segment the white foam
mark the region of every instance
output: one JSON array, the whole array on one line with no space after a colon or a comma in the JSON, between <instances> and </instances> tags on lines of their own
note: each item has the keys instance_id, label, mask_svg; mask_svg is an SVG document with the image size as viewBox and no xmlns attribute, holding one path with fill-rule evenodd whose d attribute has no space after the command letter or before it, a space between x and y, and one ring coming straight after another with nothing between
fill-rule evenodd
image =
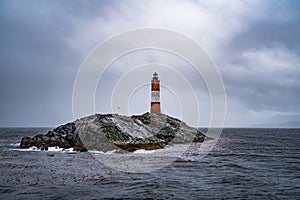
<instances>
[{"instance_id":1,"label":"white foam","mask_svg":"<svg viewBox=\"0 0 300 200\"><path fill-rule=\"evenodd\" d=\"M116 153L116 150L108 151L106 152L94 150L89 150L88 152L96 154L111 154Z\"/></svg>"},{"instance_id":2,"label":"white foam","mask_svg":"<svg viewBox=\"0 0 300 200\"><path fill-rule=\"evenodd\" d=\"M135 151L132 153L141 154L145 154L154 153L160 150L150 150L140 149Z\"/></svg>"},{"instance_id":3,"label":"white foam","mask_svg":"<svg viewBox=\"0 0 300 200\"><path fill-rule=\"evenodd\" d=\"M73 148L65 149L57 147L48 147L48 150L44 152L55 152L70 153L76 153ZM28 152L32 151L34 152L38 151L42 151L42 150L34 146L30 147L26 149L12 149L10 150L19 151L30 151Z\"/></svg>"},{"instance_id":4,"label":"white foam","mask_svg":"<svg viewBox=\"0 0 300 200\"><path fill-rule=\"evenodd\" d=\"M24 149L19 148L21 149L11 149L9 150L18 151L41 151L41 150L34 146L32 147L31 147Z\"/></svg>"},{"instance_id":5,"label":"white foam","mask_svg":"<svg viewBox=\"0 0 300 200\"><path fill-rule=\"evenodd\" d=\"M20 143L11 143L10 146L12 146L16 147L20 146Z\"/></svg>"},{"instance_id":6,"label":"white foam","mask_svg":"<svg viewBox=\"0 0 300 200\"><path fill-rule=\"evenodd\" d=\"M172 156L173 154L177 155L175 154L181 153L183 148L186 148L186 145L182 145L181 144L177 145L171 145L165 146L165 147L160 149L150 150L140 149L135 151L131 153L132 152L126 152L130 155L135 154L140 154L138 155L145 154L168 154ZM114 150L105 152L101 151L93 150L88 150L88 152L95 154L106 154L104 155L113 154L119 154L118 151L119 150Z\"/></svg>"},{"instance_id":7,"label":"white foam","mask_svg":"<svg viewBox=\"0 0 300 200\"><path fill-rule=\"evenodd\" d=\"M76 151L75 152L73 148L71 148L65 149L57 147L49 147L48 150L50 152L60 152L73 153L71 152L75 153Z\"/></svg>"}]
</instances>

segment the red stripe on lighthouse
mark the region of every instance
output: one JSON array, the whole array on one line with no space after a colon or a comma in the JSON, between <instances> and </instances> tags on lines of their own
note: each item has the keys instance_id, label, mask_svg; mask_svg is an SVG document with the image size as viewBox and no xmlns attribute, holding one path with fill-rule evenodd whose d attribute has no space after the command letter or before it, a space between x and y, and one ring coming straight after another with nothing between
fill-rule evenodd
<instances>
[{"instance_id":1,"label":"red stripe on lighthouse","mask_svg":"<svg viewBox=\"0 0 300 200\"><path fill-rule=\"evenodd\" d=\"M152 91L159 91L160 89L159 81L157 80L152 80L152 85L151 83L152 89Z\"/></svg>"},{"instance_id":2,"label":"red stripe on lighthouse","mask_svg":"<svg viewBox=\"0 0 300 200\"><path fill-rule=\"evenodd\" d=\"M150 113L159 113L161 112L160 105L160 81L158 79L158 74L155 72L153 75L151 83L151 100L150 109Z\"/></svg>"}]
</instances>

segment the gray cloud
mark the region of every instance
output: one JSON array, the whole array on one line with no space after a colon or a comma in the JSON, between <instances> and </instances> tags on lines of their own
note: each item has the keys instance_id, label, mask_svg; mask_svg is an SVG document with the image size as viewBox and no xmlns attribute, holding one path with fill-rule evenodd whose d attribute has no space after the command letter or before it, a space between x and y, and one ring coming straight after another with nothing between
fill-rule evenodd
<instances>
[{"instance_id":1,"label":"gray cloud","mask_svg":"<svg viewBox=\"0 0 300 200\"><path fill-rule=\"evenodd\" d=\"M300 59L299 26L300 14L299 1L233 1L227 2L215 1L72 1L0 1L0 89L1 93L0 118L0 126L53 126L72 119L72 90L77 71L81 63L90 50L100 42L112 35L133 28L154 26L178 31L189 36L205 47L218 66L223 76L228 96L228 116L226 122L227 126L248 126L272 122L275 116L276 122L293 121L299 112L300 86ZM151 53L138 55L136 63L151 62L163 62L174 64L175 59L171 56L160 55ZM204 85L198 86L199 80L186 66L183 70L191 83L197 88L200 98L208 100L208 95ZM116 64L107 76L116 78L104 83L111 84L124 72L117 67L131 64L126 59ZM184 66L181 62L177 67ZM203 104L204 109L209 105ZM107 90L102 94L109 94Z\"/></svg>"}]
</instances>

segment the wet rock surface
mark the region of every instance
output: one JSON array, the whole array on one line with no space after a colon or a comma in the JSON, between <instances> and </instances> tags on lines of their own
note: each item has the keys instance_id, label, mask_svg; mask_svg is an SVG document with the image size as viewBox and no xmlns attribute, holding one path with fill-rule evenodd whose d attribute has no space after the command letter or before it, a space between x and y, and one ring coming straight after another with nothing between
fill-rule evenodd
<instances>
[{"instance_id":1,"label":"wet rock surface","mask_svg":"<svg viewBox=\"0 0 300 200\"><path fill-rule=\"evenodd\" d=\"M59 147L65 149L72 148L76 151L83 151L93 150L104 151L104 152L112 150L127 151L131 152L140 149L152 150L162 148L166 145L169 145L178 143L201 142L208 138L197 129L189 126L185 123L177 119L164 114L154 114L146 113L142 115L124 116L116 114L97 114L82 118L58 127L50 131L46 134L39 134L32 137L27 136L23 137L20 144L20 148L28 148L32 146L35 146L42 150L48 150L49 147Z\"/></svg>"}]
</instances>

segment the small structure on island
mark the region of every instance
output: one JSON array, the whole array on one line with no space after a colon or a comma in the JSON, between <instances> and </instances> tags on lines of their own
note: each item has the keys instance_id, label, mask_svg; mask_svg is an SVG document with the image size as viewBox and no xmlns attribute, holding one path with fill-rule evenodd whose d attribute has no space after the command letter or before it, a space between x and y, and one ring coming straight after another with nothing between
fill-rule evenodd
<instances>
[{"instance_id":1,"label":"small structure on island","mask_svg":"<svg viewBox=\"0 0 300 200\"><path fill-rule=\"evenodd\" d=\"M161 112L160 103L160 82L158 78L158 74L155 72L153 75L151 82L151 98L150 113L159 113Z\"/></svg>"}]
</instances>

